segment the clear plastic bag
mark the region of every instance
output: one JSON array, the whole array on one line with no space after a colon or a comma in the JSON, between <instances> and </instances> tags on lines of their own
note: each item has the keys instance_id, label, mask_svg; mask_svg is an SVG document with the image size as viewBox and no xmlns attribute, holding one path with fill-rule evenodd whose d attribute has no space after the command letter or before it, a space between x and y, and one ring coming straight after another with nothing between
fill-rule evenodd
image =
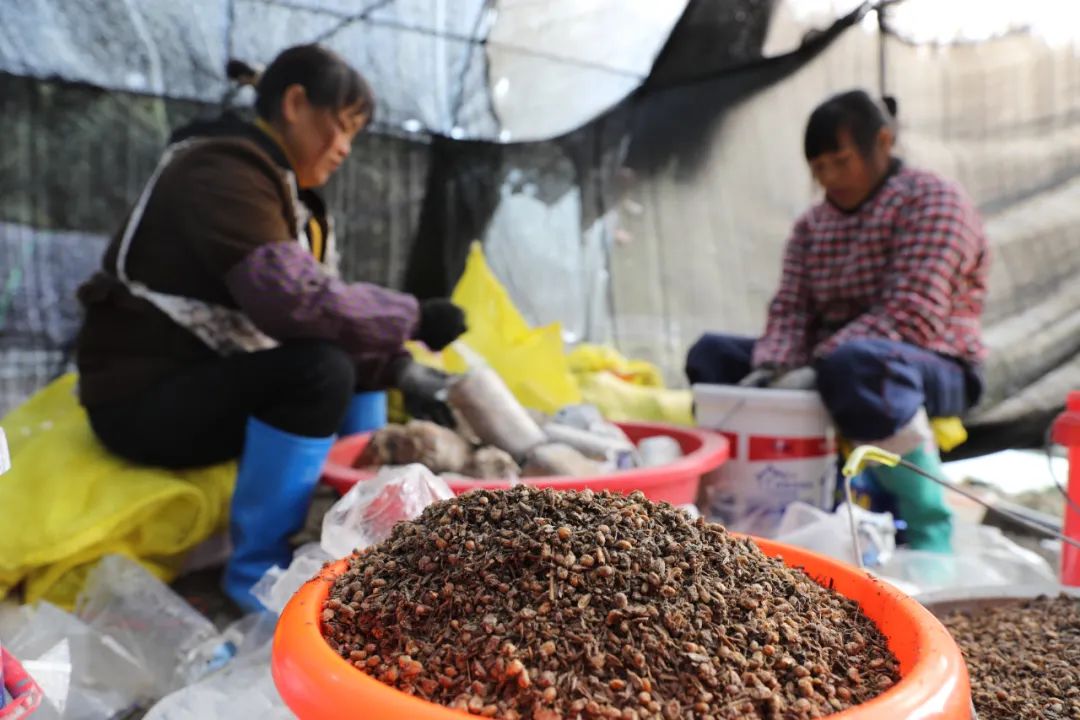
<instances>
[{"instance_id":1,"label":"clear plastic bag","mask_svg":"<svg viewBox=\"0 0 1080 720\"><path fill-rule=\"evenodd\" d=\"M72 671L72 662L69 642L65 638L36 660L27 660L22 663L24 668L42 690L46 701L63 717L70 690Z\"/></svg>"},{"instance_id":2,"label":"clear plastic bag","mask_svg":"<svg viewBox=\"0 0 1080 720\"><path fill-rule=\"evenodd\" d=\"M122 647L148 678L147 696L154 699L193 682L206 674L216 662L218 653L225 640L212 623L170 588L133 561L118 555L105 556L91 573L78 600L76 614L90 627Z\"/></svg>"},{"instance_id":3,"label":"clear plastic bag","mask_svg":"<svg viewBox=\"0 0 1080 720\"><path fill-rule=\"evenodd\" d=\"M345 557L355 549L361 549L377 543L388 537L393 526L399 521L415 519L429 504L454 497L447 483L423 466L415 464L403 467L385 468L373 479L357 483L324 515L321 542L322 549L333 558Z\"/></svg>"},{"instance_id":4,"label":"clear plastic bag","mask_svg":"<svg viewBox=\"0 0 1080 720\"><path fill-rule=\"evenodd\" d=\"M62 714L54 704L55 697L45 696L49 701L41 705L34 715L35 720L49 720L62 717L66 720L98 720L115 717L136 706L139 700L147 698L151 681L136 659L114 640L101 634L73 615L43 601L35 609L25 608L25 620L21 628L4 643L24 664L49 657L61 643L66 643L71 665L68 693Z\"/></svg>"},{"instance_id":5,"label":"clear plastic bag","mask_svg":"<svg viewBox=\"0 0 1080 720\"><path fill-rule=\"evenodd\" d=\"M898 549L890 559L874 572L912 594L968 587L1043 585L1057 583L1056 573L1041 556L1022 547L1005 536L999 528L958 522L954 524L953 543L954 553L946 555L902 548Z\"/></svg>"},{"instance_id":6,"label":"clear plastic bag","mask_svg":"<svg viewBox=\"0 0 1080 720\"><path fill-rule=\"evenodd\" d=\"M278 694L270 672L270 661L273 635L276 619L270 614L263 613L246 617L229 627L224 634L237 647L234 659L222 668L194 684L171 693L151 708L144 720L203 720L209 718L257 718L261 720L286 720L294 717Z\"/></svg>"}]
</instances>

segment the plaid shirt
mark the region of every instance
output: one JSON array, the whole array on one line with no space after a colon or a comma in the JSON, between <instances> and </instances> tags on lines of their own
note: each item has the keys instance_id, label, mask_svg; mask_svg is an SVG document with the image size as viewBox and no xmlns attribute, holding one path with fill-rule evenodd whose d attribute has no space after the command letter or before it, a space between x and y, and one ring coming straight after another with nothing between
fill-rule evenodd
<instances>
[{"instance_id":1,"label":"plaid shirt","mask_svg":"<svg viewBox=\"0 0 1080 720\"><path fill-rule=\"evenodd\" d=\"M925 171L900 166L871 198L853 212L844 212L825 201L808 210L797 222L786 248L780 285L769 309L766 332L754 348L753 366L771 365L788 368L806 365L856 338L880 338L903 342L976 365L986 357L979 325L986 291L988 248L979 217L968 198L957 185Z\"/></svg>"}]
</instances>

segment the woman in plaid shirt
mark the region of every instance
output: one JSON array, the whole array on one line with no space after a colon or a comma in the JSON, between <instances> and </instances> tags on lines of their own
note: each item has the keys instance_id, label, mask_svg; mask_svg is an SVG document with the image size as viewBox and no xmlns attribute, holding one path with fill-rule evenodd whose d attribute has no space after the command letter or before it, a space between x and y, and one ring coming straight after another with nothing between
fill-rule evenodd
<instances>
[{"instance_id":1,"label":"woman in plaid shirt","mask_svg":"<svg viewBox=\"0 0 1080 720\"><path fill-rule=\"evenodd\" d=\"M805 133L805 154L814 178L825 190L825 199L800 216L787 243L779 289L770 305L765 333L757 339L707 333L688 352L687 371L690 381L778 388L817 388L841 433L854 442L870 442L901 454L928 472L941 471L927 416L960 416L977 402L982 392L980 365L985 357L980 328L988 265L988 248L978 214L961 188L933 173L905 166L892 155L894 135L883 110L863 91L852 91L829 98L811 114ZM908 524L907 540L914 549L950 550L951 519L939 486L904 468L874 468L871 479L895 500L896 511Z\"/></svg>"}]
</instances>

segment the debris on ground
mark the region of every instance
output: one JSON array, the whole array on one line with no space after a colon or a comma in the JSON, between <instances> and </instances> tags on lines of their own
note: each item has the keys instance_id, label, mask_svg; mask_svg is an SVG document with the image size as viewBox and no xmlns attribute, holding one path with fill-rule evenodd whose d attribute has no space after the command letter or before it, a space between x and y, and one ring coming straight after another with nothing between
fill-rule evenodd
<instances>
[{"instance_id":1,"label":"debris on ground","mask_svg":"<svg viewBox=\"0 0 1080 720\"><path fill-rule=\"evenodd\" d=\"M139 565L124 556L111 555L104 557L91 573L77 602L76 615L94 631L125 648L147 679L147 696L158 697L198 680L228 658L221 655L225 640L211 621L197 611L178 594Z\"/></svg>"},{"instance_id":2,"label":"debris on ground","mask_svg":"<svg viewBox=\"0 0 1080 720\"><path fill-rule=\"evenodd\" d=\"M4 612L5 647L22 660L25 668L41 686L46 700L33 716L42 720L97 720L127 716L151 705L164 695L202 679L227 664L233 652L227 638L180 596L136 563L124 556L108 555L91 571L73 614L45 602Z\"/></svg>"}]
</instances>

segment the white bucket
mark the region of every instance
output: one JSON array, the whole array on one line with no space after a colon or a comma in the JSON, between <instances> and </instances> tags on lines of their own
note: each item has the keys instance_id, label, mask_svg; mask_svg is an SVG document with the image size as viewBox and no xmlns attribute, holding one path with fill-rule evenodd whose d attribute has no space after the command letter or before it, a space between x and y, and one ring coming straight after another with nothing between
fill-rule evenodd
<instances>
[{"instance_id":1,"label":"white bucket","mask_svg":"<svg viewBox=\"0 0 1080 720\"><path fill-rule=\"evenodd\" d=\"M718 469L703 478L703 514L709 519L723 524L731 530L766 537L774 536L785 510L791 502L800 501L827 511L832 510L836 480L836 441L829 415L815 391L765 389L720 385L696 385L693 389L697 422L700 427L721 432L730 442L730 459Z\"/></svg>"}]
</instances>

